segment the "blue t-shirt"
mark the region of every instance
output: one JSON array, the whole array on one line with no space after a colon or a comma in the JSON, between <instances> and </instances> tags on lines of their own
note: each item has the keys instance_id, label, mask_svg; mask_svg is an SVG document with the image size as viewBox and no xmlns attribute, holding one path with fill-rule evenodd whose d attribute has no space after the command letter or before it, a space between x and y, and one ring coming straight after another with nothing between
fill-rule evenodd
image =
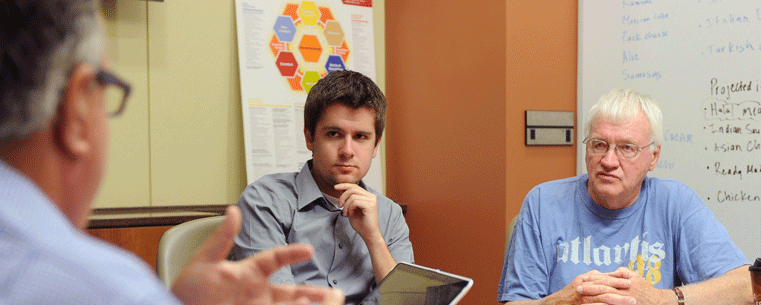
<instances>
[{"instance_id":1,"label":"blue t-shirt","mask_svg":"<svg viewBox=\"0 0 761 305\"><path fill-rule=\"evenodd\" d=\"M585 175L544 183L531 190L524 200L510 243L498 291L498 298L500 302L543 298L567 286L576 276L592 270L611 272L622 266L639 273L657 289L672 288L678 285L698 282L715 277L748 263L746 257L731 240L725 228L713 215L693 190L678 181L645 177L638 200L629 207L618 210L610 210L597 205L590 196L586 186L589 176Z\"/></svg>"}]
</instances>

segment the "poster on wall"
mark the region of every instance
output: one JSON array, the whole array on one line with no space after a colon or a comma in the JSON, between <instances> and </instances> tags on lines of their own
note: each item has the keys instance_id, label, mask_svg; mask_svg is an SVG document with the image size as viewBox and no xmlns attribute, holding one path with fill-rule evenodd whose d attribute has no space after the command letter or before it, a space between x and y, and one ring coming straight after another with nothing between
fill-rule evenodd
<instances>
[{"instance_id":1,"label":"poster on wall","mask_svg":"<svg viewBox=\"0 0 761 305\"><path fill-rule=\"evenodd\" d=\"M239 59L246 168L248 184L263 176L272 173L300 171L312 153L307 149L303 129L304 104L309 91L322 77L335 70L354 70L366 75L375 81L376 76L372 0L340 0L308 1L286 0L236 0L236 16ZM380 155L374 159L370 170L364 180L372 189L382 192Z\"/></svg>"}]
</instances>

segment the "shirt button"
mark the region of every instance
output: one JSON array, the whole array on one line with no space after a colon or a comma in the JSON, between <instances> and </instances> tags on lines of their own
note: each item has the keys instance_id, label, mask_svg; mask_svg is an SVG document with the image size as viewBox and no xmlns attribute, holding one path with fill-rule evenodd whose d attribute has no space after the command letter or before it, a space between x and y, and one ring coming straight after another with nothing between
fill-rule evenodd
<instances>
[{"instance_id":1,"label":"shirt button","mask_svg":"<svg viewBox=\"0 0 761 305\"><path fill-rule=\"evenodd\" d=\"M339 244L338 246L341 250L342 248L343 250L344 246L343 244Z\"/></svg>"},{"instance_id":2,"label":"shirt button","mask_svg":"<svg viewBox=\"0 0 761 305\"><path fill-rule=\"evenodd\" d=\"M334 283L332 284L337 284L337 280L334 279L332 282Z\"/></svg>"}]
</instances>

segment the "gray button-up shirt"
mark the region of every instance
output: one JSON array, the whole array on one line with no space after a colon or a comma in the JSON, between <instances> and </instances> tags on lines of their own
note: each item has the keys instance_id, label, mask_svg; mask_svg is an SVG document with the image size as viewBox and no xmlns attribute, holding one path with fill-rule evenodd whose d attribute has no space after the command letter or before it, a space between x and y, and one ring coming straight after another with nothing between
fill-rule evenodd
<instances>
[{"instance_id":1,"label":"gray button-up shirt","mask_svg":"<svg viewBox=\"0 0 761 305\"><path fill-rule=\"evenodd\" d=\"M338 288L346 295L346 304L357 304L377 285L368 249L362 238L351 226L348 218L341 215L341 211L324 198L310 172L311 159L298 173L282 173L265 176L248 186L241 195L239 206L242 212L242 227L229 258L237 261L253 254L276 246L297 243L311 244L316 252L309 262L282 268L270 277L272 283L302 284ZM414 263L412 246L409 240L409 230L399 205L369 188L360 181L360 185L377 196L378 215L380 230L395 261Z\"/></svg>"}]
</instances>

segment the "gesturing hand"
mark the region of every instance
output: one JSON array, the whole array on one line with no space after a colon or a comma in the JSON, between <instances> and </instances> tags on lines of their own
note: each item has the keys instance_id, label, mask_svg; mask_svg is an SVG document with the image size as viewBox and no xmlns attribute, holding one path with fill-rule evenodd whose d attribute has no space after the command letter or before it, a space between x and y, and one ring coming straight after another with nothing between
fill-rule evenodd
<instances>
[{"instance_id":1,"label":"gesturing hand","mask_svg":"<svg viewBox=\"0 0 761 305\"><path fill-rule=\"evenodd\" d=\"M244 260L236 262L227 261L226 258L232 248L235 236L240 229L241 214L237 207L231 206L226 211L226 219L204 243L201 248L188 262L174 283L172 289L176 296L186 304L255 304L259 305L274 304L307 304L311 302L319 302L323 304L343 304L343 295L338 291L327 288L287 285L274 285L269 283L268 277L281 267L309 260L314 250L308 245L292 245L279 247L258 253Z\"/></svg>"}]
</instances>

